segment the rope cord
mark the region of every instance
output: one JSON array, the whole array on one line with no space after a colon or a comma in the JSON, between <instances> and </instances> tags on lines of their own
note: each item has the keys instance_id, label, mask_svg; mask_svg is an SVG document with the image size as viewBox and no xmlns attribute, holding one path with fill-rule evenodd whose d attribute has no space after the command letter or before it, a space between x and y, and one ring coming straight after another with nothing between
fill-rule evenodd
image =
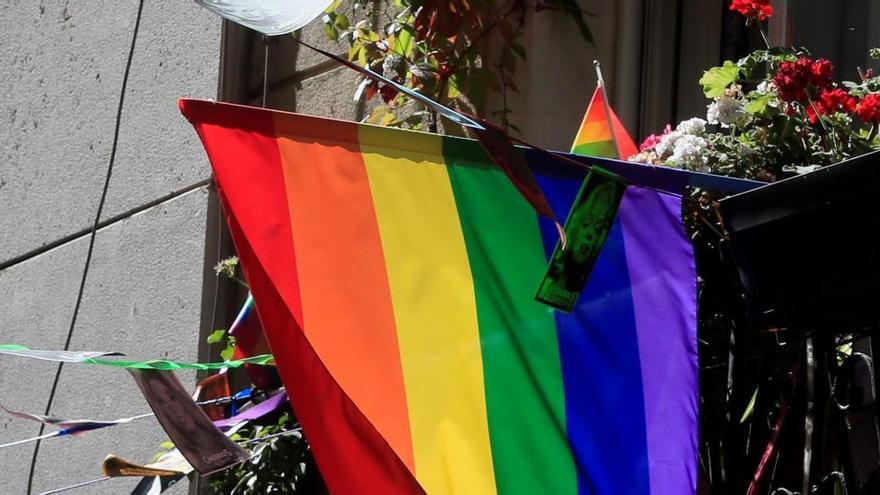
<instances>
[{"instance_id":1,"label":"rope cord","mask_svg":"<svg viewBox=\"0 0 880 495\"><path fill-rule=\"evenodd\" d=\"M120 127L125 95L127 87L144 5L144 0L139 0L133 31L118 101L112 145L103 187L99 202L89 237L89 244L74 308L64 345L64 351L69 349L83 298L84 291L91 262L98 228L108 192L119 141ZM44 415L49 415L54 401L64 363L59 363L53 381L46 406ZM27 489L27 494L32 495L36 464L40 448L41 441L36 442L29 469ZM39 436L45 432L45 424L40 425Z\"/></svg>"}]
</instances>

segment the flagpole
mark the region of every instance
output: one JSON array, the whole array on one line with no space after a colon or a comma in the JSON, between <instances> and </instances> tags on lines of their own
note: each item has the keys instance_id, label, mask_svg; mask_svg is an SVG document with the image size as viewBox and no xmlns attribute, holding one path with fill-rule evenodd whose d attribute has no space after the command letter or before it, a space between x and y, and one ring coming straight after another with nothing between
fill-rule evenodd
<instances>
[{"instance_id":1,"label":"flagpole","mask_svg":"<svg viewBox=\"0 0 880 495\"><path fill-rule=\"evenodd\" d=\"M618 159L625 160L629 157L621 157L620 154L618 144L618 140L611 116L612 111L609 102L605 83L602 72L600 62L594 59L593 63L595 68L597 79L597 84L602 94L603 104L605 112L605 117L607 125L611 132L615 150Z\"/></svg>"},{"instance_id":2,"label":"flagpole","mask_svg":"<svg viewBox=\"0 0 880 495\"><path fill-rule=\"evenodd\" d=\"M264 49L263 83L262 88L261 108L267 108L268 85L269 55L269 49L270 37L267 35L263 35Z\"/></svg>"}]
</instances>

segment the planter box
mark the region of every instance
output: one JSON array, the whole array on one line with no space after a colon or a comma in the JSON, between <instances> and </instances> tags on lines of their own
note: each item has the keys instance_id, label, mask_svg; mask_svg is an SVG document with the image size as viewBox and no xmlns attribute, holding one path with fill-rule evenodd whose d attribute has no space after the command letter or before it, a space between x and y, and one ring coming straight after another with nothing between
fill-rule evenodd
<instances>
[{"instance_id":1,"label":"planter box","mask_svg":"<svg viewBox=\"0 0 880 495\"><path fill-rule=\"evenodd\" d=\"M748 295L748 302L752 317L761 327L780 326L844 331L876 326L880 321L880 212L877 207L880 196L880 152L874 152L809 173L721 200L721 211L732 241L735 259Z\"/></svg>"}]
</instances>

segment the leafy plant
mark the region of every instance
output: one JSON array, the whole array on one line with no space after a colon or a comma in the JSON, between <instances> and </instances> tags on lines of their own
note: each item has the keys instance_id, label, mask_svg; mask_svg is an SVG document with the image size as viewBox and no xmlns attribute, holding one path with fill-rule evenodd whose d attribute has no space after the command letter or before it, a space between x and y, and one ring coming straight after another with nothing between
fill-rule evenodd
<instances>
[{"instance_id":1,"label":"leafy plant","mask_svg":"<svg viewBox=\"0 0 880 495\"><path fill-rule=\"evenodd\" d=\"M880 120L880 79L868 71L859 82L835 82L833 63L824 59L814 59L806 49L770 47L757 50L735 62L729 60L706 71L700 81L705 95L710 101L705 119L697 118L684 121L674 129L670 126L661 134L647 137L633 160L771 181L806 172L868 152L880 147L877 137ZM760 23L774 13L766 0L738 0L731 3L731 9L745 15L748 22L762 30ZM870 53L880 56L880 49Z\"/></svg>"},{"instance_id":2,"label":"leafy plant","mask_svg":"<svg viewBox=\"0 0 880 495\"><path fill-rule=\"evenodd\" d=\"M302 493L302 483L315 483L315 479L309 480L305 479L314 472L316 478L317 474L310 456L308 444L300 432L290 412L285 412L273 423L260 426L247 426L232 436L232 440L242 443L253 454L249 460L212 477L210 485L215 493L232 495L283 494Z\"/></svg>"},{"instance_id":3,"label":"leafy plant","mask_svg":"<svg viewBox=\"0 0 880 495\"><path fill-rule=\"evenodd\" d=\"M811 58L805 49L758 50L737 62L726 61L723 66L707 70L700 82L709 101L706 119L690 119L646 140L633 160L771 181L805 172L880 148L877 134L880 117L880 79L867 72L860 82L834 82L833 66L828 60ZM762 69L765 74L756 77Z\"/></svg>"},{"instance_id":4,"label":"leafy plant","mask_svg":"<svg viewBox=\"0 0 880 495\"><path fill-rule=\"evenodd\" d=\"M705 118L690 118L647 138L631 160L769 181L804 173L880 148L877 136L880 123L880 80L870 70L862 74L859 82L835 81L832 62L815 58L804 48L770 47L760 23L774 14L769 0L733 0L729 8L746 16L747 24L760 31L767 47L706 71L700 81L708 102ZM698 493L738 493L767 491L790 492L782 487L791 482L791 472L801 474L802 437L781 437L771 470L761 484L755 477L764 450L749 445L765 445L773 436L777 418L786 407L784 398L800 392L793 390L798 374L792 363L800 361L801 346L779 341L778 329L757 329L748 324L746 298L713 193L692 188L682 202L685 224L692 239L698 272L698 339L700 362L700 465ZM845 334L834 339L840 365L851 349L839 339L850 339ZM789 414L805 416L800 404L788 408ZM880 57L880 49L873 49L872 57ZM814 486L813 493L827 493Z\"/></svg>"},{"instance_id":5,"label":"leafy plant","mask_svg":"<svg viewBox=\"0 0 880 495\"><path fill-rule=\"evenodd\" d=\"M237 256L231 256L226 258L215 264L214 269L216 275L219 276L223 275L235 281L244 287L248 287L247 283L239 276L238 271L239 260Z\"/></svg>"},{"instance_id":6,"label":"leafy plant","mask_svg":"<svg viewBox=\"0 0 880 495\"><path fill-rule=\"evenodd\" d=\"M227 330L221 329L214 330L207 338L206 341L209 344L220 344L224 346L220 353L221 358L227 361L232 360L236 345L236 340L234 336L228 334Z\"/></svg>"},{"instance_id":7,"label":"leafy plant","mask_svg":"<svg viewBox=\"0 0 880 495\"><path fill-rule=\"evenodd\" d=\"M518 130L511 120L507 99L509 91L518 91L514 76L518 65L527 60L526 49L519 43L525 30L527 14L545 11L560 11L574 22L585 41L592 42L592 34L585 19L588 14L581 9L575 0L537 0L534 4L523 0L451 0L393 0L392 9L394 13L385 15L385 22L378 26L375 21L386 6L379 2L355 2L351 7L358 20L353 22L343 11L343 0L337 0L323 18L326 36L331 39L348 44L348 59L382 73L387 77L423 93L437 101L469 112L485 115L489 96L493 92L500 94L502 109L490 113L508 129ZM377 105L365 120L371 123L391 126L437 130L438 122L436 114L419 106L390 87L365 79L359 85L355 93L356 99L381 97L383 104Z\"/></svg>"}]
</instances>

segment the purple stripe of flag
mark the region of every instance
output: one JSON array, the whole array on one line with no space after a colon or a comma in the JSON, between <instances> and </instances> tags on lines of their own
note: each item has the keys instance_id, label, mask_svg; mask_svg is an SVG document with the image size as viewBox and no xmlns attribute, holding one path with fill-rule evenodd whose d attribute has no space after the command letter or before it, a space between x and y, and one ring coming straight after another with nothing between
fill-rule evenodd
<instances>
[{"instance_id":1,"label":"purple stripe of flag","mask_svg":"<svg viewBox=\"0 0 880 495\"><path fill-rule=\"evenodd\" d=\"M681 197L635 187L628 187L619 210L631 286L640 357L645 410L649 474L651 493L655 495L695 493L697 476L698 362L697 357L696 271L693 250L681 220Z\"/></svg>"}]
</instances>

